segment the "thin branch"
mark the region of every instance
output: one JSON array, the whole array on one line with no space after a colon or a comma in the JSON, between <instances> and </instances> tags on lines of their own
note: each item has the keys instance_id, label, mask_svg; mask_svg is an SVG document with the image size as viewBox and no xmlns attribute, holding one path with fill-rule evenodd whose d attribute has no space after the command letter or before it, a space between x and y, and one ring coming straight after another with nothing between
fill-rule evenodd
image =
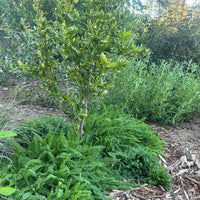
<instances>
[{"instance_id":1,"label":"thin branch","mask_svg":"<svg viewBox=\"0 0 200 200\"><path fill-rule=\"evenodd\" d=\"M87 114L88 108L88 104L89 90L89 85L91 81L91 74L90 72L88 79L89 79L86 87L85 101L84 104L84 114ZM83 133L83 129L84 123L86 118L84 117L82 117L82 118L79 130L80 134L80 141L82 138Z\"/></svg>"},{"instance_id":2,"label":"thin branch","mask_svg":"<svg viewBox=\"0 0 200 200\"><path fill-rule=\"evenodd\" d=\"M0 158L5 158L8 159L12 164L12 161L9 157L1 155L0 154Z\"/></svg>"}]
</instances>

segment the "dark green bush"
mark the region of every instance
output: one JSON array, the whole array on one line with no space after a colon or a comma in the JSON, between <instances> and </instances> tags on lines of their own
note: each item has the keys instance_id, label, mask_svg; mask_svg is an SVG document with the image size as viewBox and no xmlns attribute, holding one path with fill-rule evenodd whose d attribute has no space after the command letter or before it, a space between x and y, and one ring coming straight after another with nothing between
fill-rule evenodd
<instances>
[{"instance_id":1,"label":"dark green bush","mask_svg":"<svg viewBox=\"0 0 200 200\"><path fill-rule=\"evenodd\" d=\"M34 1L35 0L14 0L16 1L11 0L3 1L5 0L0 0L0 12L2 16L2 21L0 22L0 26L3 22L3 21L7 23L12 26L14 30L18 30L19 31L23 29L23 23L27 23L31 25L32 26L36 23L34 22L36 14L33 7ZM54 20L55 18L54 14L56 6L55 5L56 0L44 0L40 1L41 8L43 11L48 20Z\"/></svg>"},{"instance_id":2,"label":"dark green bush","mask_svg":"<svg viewBox=\"0 0 200 200\"><path fill-rule=\"evenodd\" d=\"M33 137L35 133L42 137L43 138L50 132L61 133L59 132L63 131L67 137L67 131L68 133L70 126L71 128L71 124L66 122L64 118L52 116L44 115L46 116L41 116L35 119L30 119L26 121L24 121L17 125L14 130L18 135L19 138L23 138L24 136L30 140L32 140Z\"/></svg>"},{"instance_id":3,"label":"dark green bush","mask_svg":"<svg viewBox=\"0 0 200 200\"><path fill-rule=\"evenodd\" d=\"M154 131L151 131L149 126L145 125L142 120L136 120L118 110L111 108L104 108L97 114L91 114L87 119L85 130L84 138L81 142L78 137L75 137L73 132L62 118L57 118L48 116L25 122L16 128L17 133L23 135L26 140L26 148L15 141L10 142L13 147L15 147L16 151L12 158L12 163L1 162L1 174L0 181L3 186L5 185L14 187L18 190L8 199L29 199L72 199L76 200L83 199L87 200L92 199L100 200L105 198L102 191L116 189L126 189L134 186L129 182L137 179L155 185L159 184L168 189L170 183L170 179L163 167L158 164L157 154L162 153L163 147L163 142L156 136ZM128 182L120 181L125 178L129 181ZM30 135L35 136L30 141Z\"/></svg>"},{"instance_id":4,"label":"dark green bush","mask_svg":"<svg viewBox=\"0 0 200 200\"><path fill-rule=\"evenodd\" d=\"M114 81L109 90L109 95L103 100L108 104L115 104L122 108L126 112L134 116L138 116L138 118L145 118L149 121L152 121L160 123L173 124L177 122L189 120L197 114L200 110L200 77L198 65L190 63L174 64L174 62L162 62L158 67L154 64L148 65L142 61L134 61L131 65L116 76L115 75Z\"/></svg>"},{"instance_id":5,"label":"dark green bush","mask_svg":"<svg viewBox=\"0 0 200 200\"><path fill-rule=\"evenodd\" d=\"M147 19L149 18L144 19L141 27L138 32L137 43L139 44L143 44L152 51L151 55L150 60L151 61L159 63L160 60L163 59L167 60L174 59L180 62L185 61L190 61L191 59L195 62L199 64L200 62L200 41L199 32L200 22L199 18L194 18L186 17L179 21L174 21L173 17L170 17L164 20L156 19Z\"/></svg>"},{"instance_id":6,"label":"dark green bush","mask_svg":"<svg viewBox=\"0 0 200 200\"><path fill-rule=\"evenodd\" d=\"M120 110L111 106L108 109L104 107L97 113L90 114L86 120L85 129L85 133L83 139L84 142L96 146L100 145L105 147L102 152L102 156L110 158L115 161L110 166L114 173L120 177L125 178L130 181L135 181L138 179L144 182L148 182L155 185L159 184L168 189L169 189L170 185L170 180L169 176L166 172L163 167L158 164L157 154L162 154L163 148L163 142L156 136L154 131L152 131L150 127L143 122L143 120L138 120L133 118L129 115L125 114Z\"/></svg>"}]
</instances>

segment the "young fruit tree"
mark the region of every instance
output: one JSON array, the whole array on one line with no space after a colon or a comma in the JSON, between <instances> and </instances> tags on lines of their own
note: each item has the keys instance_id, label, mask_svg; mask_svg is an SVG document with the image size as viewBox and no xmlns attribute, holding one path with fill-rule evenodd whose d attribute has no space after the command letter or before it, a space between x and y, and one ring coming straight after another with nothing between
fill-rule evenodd
<instances>
[{"instance_id":1,"label":"young fruit tree","mask_svg":"<svg viewBox=\"0 0 200 200\"><path fill-rule=\"evenodd\" d=\"M29 27L24 25L24 32L33 38L34 51L29 59L19 59L18 64L23 71L30 74L35 77L40 79L42 83L42 87L46 89L53 97L56 103L60 108L72 122L75 134L81 138L83 134L83 126L88 113L88 102L97 98L104 93L109 83L106 79L107 73L115 73L128 65L130 59L139 55L143 55L147 52L145 48L136 46L131 31L124 30L123 23L123 19L126 14L126 0L86 0L82 1L74 0L56 0L56 6L55 11L56 21L51 21L47 20L40 7L40 0L34 0L34 7L36 13L35 27L31 31Z\"/></svg>"}]
</instances>

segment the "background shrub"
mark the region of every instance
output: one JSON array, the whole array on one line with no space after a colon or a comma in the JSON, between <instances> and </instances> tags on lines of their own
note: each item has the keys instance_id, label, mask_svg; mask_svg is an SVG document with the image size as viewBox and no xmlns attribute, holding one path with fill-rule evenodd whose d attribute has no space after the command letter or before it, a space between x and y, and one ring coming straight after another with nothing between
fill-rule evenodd
<instances>
[{"instance_id":1,"label":"background shrub","mask_svg":"<svg viewBox=\"0 0 200 200\"><path fill-rule=\"evenodd\" d=\"M162 123L173 124L180 121L185 121L190 119L198 113L200 109L200 87L199 89L200 82L198 65L190 63L184 63L180 64L171 62L168 63L163 61L159 66L152 64L148 66L144 61L134 61L128 68L120 72L114 79L113 83L108 91L109 91L109 95L104 100L108 105L115 104L122 108L124 111L140 118L146 118L147 120Z\"/></svg>"},{"instance_id":2,"label":"background shrub","mask_svg":"<svg viewBox=\"0 0 200 200\"><path fill-rule=\"evenodd\" d=\"M199 64L200 62L200 53L199 55L200 49L200 18L192 18L188 15L182 16L180 20L175 19L173 13L172 14L159 19L143 18L141 25L142 25L137 35L137 44L143 44L153 52L149 60L157 63L162 59L169 60L174 59L180 62L184 61L188 61L192 59L195 62Z\"/></svg>"},{"instance_id":3,"label":"background shrub","mask_svg":"<svg viewBox=\"0 0 200 200\"><path fill-rule=\"evenodd\" d=\"M34 25L35 22L34 21L36 14L36 13L33 8L34 0L14 0L16 1L11 0L3 1L5 0L0 0L0 12L2 16L2 22L1 20L0 25L4 22L5 22L12 26L14 30L18 30L19 31L23 30L22 21L29 24L30 25ZM43 10L46 17L50 20L54 20L55 18L55 16L53 14L55 10L55 8L56 0L44 0L40 1L41 5L41 9Z\"/></svg>"}]
</instances>

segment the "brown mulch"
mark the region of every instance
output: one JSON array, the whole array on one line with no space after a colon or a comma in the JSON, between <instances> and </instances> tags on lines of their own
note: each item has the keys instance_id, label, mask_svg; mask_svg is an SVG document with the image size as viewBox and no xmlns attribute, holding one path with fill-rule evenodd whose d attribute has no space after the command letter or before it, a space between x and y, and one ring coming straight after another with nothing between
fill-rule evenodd
<instances>
[{"instance_id":1,"label":"brown mulch","mask_svg":"<svg viewBox=\"0 0 200 200\"><path fill-rule=\"evenodd\" d=\"M175 126L168 126L168 127L153 123L146 123L152 126L157 132L160 138L165 142L167 149L165 153L167 157L159 156L160 164L162 164L168 172L172 178L172 187L170 191L166 191L165 189L160 186L153 187L146 184L144 184L139 187L134 188L130 190L123 191L117 190L111 192L107 197L111 198L114 200L200 200L200 115L189 122L181 123ZM43 115L48 115L63 116L62 112L55 108L42 107L41 105L35 105L24 103L12 103L15 101L11 101L12 107L13 121L10 123L14 124L19 122L25 119L37 117ZM3 102L10 98L12 93L12 88L0 87L0 108L3 104Z\"/></svg>"},{"instance_id":2,"label":"brown mulch","mask_svg":"<svg viewBox=\"0 0 200 200\"><path fill-rule=\"evenodd\" d=\"M172 187L170 191L167 191L163 188L161 186L153 187L144 184L139 187L133 188L132 190L122 191L117 190L112 192L109 196L115 200L200 200L200 115L189 122L182 123L175 126L171 126L167 127L157 124L148 123L149 125L153 125L153 129L157 131L159 136L165 143L168 149L165 151L166 157L159 156L160 164L162 164L168 172L172 178Z\"/></svg>"}]
</instances>

